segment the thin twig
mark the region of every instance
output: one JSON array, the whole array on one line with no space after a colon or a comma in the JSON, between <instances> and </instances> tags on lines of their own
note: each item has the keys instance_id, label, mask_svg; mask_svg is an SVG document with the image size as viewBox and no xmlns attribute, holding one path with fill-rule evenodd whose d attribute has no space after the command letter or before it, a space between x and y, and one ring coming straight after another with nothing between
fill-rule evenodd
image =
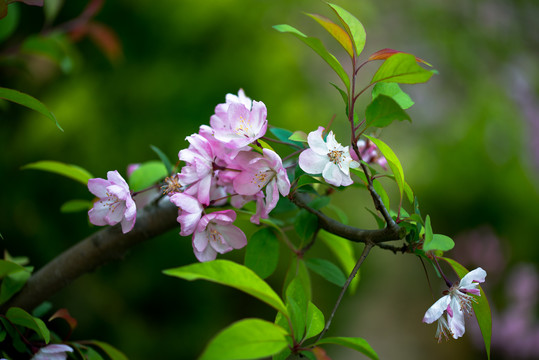
<instances>
[{"instance_id":1,"label":"thin twig","mask_svg":"<svg viewBox=\"0 0 539 360\"><path fill-rule=\"evenodd\" d=\"M328 329L344 295L354 277L355 277L359 269L369 253L372 248L375 244L371 242L366 243L362 253L359 259L343 287L330 316L324 328L318 337L317 342L324 336Z\"/></svg>"}]
</instances>

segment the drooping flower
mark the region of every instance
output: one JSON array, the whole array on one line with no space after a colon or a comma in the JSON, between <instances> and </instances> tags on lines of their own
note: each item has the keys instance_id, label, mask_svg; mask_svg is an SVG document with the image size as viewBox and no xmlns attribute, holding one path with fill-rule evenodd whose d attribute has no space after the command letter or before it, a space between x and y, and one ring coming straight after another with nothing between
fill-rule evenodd
<instances>
[{"instance_id":1,"label":"drooping flower","mask_svg":"<svg viewBox=\"0 0 539 360\"><path fill-rule=\"evenodd\" d=\"M132 230L136 220L136 205L133 199L128 185L117 170L107 172L107 180L101 178L89 179L88 184L88 190L100 199L94 203L93 208L89 210L88 214L91 223L98 226L109 225L115 225L121 222L122 231L124 234Z\"/></svg>"},{"instance_id":2,"label":"drooping flower","mask_svg":"<svg viewBox=\"0 0 539 360\"><path fill-rule=\"evenodd\" d=\"M33 356L31 360L66 360L67 356L67 352L73 352L73 350L70 346L62 344L51 344L42 348Z\"/></svg>"},{"instance_id":3,"label":"drooping flower","mask_svg":"<svg viewBox=\"0 0 539 360\"><path fill-rule=\"evenodd\" d=\"M316 131L310 132L308 136L308 143L310 148L303 151L299 157L299 165L302 170L310 174L321 174L327 183L336 186L347 186L353 183L350 177L349 168L357 168L360 164L350 157L348 146L344 147L336 141L335 136L332 131L330 131L325 142L322 136L324 128L320 126Z\"/></svg>"},{"instance_id":4,"label":"drooping flower","mask_svg":"<svg viewBox=\"0 0 539 360\"><path fill-rule=\"evenodd\" d=\"M180 235L185 236L191 235L195 230L201 217L203 209L203 206L199 203L197 199L189 195L182 193L176 193L170 197L170 201L176 205L179 208L177 220L181 226L181 230Z\"/></svg>"},{"instance_id":5,"label":"drooping flower","mask_svg":"<svg viewBox=\"0 0 539 360\"><path fill-rule=\"evenodd\" d=\"M243 170L233 180L234 190L241 195L251 196L256 194L266 188L265 203L258 204L262 200L259 198L257 202L257 214L260 215L250 220L258 225L260 217L267 218L270 211L274 209L279 199L279 193L284 196L288 195L291 186L286 172L283 166L281 158L274 151L265 148L262 155L254 152L240 152L235 159L237 164Z\"/></svg>"},{"instance_id":6,"label":"drooping flower","mask_svg":"<svg viewBox=\"0 0 539 360\"><path fill-rule=\"evenodd\" d=\"M198 260L202 262L210 261L215 259L218 253L222 254L230 251L234 249L239 249L243 247L248 243L245 235L241 229L233 225L236 218L236 213L232 210L223 210L204 215L200 220L193 235L193 245L194 253Z\"/></svg>"},{"instance_id":7,"label":"drooping flower","mask_svg":"<svg viewBox=\"0 0 539 360\"><path fill-rule=\"evenodd\" d=\"M447 294L441 298L426 311L422 322L430 324L439 319L438 326L438 330L442 325L442 330L437 331L437 336L440 340L444 329L448 329L454 339L461 337L465 331L464 315L472 313L472 302L476 302L473 296L480 296L480 291L477 284L484 282L487 274L482 268L477 268L467 274L458 282L452 285L450 289L446 292ZM443 316L447 312L447 324L442 323L444 322Z\"/></svg>"}]
</instances>

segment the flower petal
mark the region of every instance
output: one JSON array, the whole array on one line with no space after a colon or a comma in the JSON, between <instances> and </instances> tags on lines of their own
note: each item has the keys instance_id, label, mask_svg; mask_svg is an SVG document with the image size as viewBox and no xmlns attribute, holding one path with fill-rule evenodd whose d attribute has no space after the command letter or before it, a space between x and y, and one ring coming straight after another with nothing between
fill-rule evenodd
<instances>
[{"instance_id":1,"label":"flower petal","mask_svg":"<svg viewBox=\"0 0 539 360\"><path fill-rule=\"evenodd\" d=\"M305 172L309 174L321 174L329 160L328 155L320 155L315 152L311 149L307 149L300 153L299 160L299 165L301 169Z\"/></svg>"},{"instance_id":2,"label":"flower petal","mask_svg":"<svg viewBox=\"0 0 539 360\"><path fill-rule=\"evenodd\" d=\"M226 226L216 225L216 229L221 233L228 245L235 249L240 249L247 245L247 239L245 233L241 229L234 225L230 225Z\"/></svg>"},{"instance_id":3,"label":"flower petal","mask_svg":"<svg viewBox=\"0 0 539 360\"><path fill-rule=\"evenodd\" d=\"M430 307L427 311L424 316L423 321L425 323L431 324L432 323L441 317L449 304L451 300L450 296L446 295L441 298Z\"/></svg>"},{"instance_id":4,"label":"flower petal","mask_svg":"<svg viewBox=\"0 0 539 360\"><path fill-rule=\"evenodd\" d=\"M107 180L100 178L96 178L92 179L88 179L88 188L91 193L100 198L106 197L108 196L107 191L107 187L111 185L111 182Z\"/></svg>"},{"instance_id":5,"label":"flower petal","mask_svg":"<svg viewBox=\"0 0 539 360\"><path fill-rule=\"evenodd\" d=\"M322 136L324 129L323 127L319 127L317 130L309 133L307 138L310 149L319 155L325 155L329 152L328 147Z\"/></svg>"},{"instance_id":6,"label":"flower petal","mask_svg":"<svg viewBox=\"0 0 539 360\"><path fill-rule=\"evenodd\" d=\"M462 278L459 284L459 288L463 288L465 289L474 283L482 283L484 282L487 275L486 271L479 267L471 271ZM475 289L475 286L471 287Z\"/></svg>"}]
</instances>

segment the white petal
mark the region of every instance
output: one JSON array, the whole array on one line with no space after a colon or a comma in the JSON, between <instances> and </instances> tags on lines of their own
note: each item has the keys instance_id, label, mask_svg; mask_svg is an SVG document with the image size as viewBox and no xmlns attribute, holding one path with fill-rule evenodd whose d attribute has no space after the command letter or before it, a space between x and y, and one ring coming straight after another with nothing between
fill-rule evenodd
<instances>
[{"instance_id":1,"label":"white petal","mask_svg":"<svg viewBox=\"0 0 539 360\"><path fill-rule=\"evenodd\" d=\"M299 159L299 165L301 169L305 172L309 174L320 174L324 169L326 165L329 161L328 155L320 155L316 153L311 149L306 149L300 154Z\"/></svg>"},{"instance_id":2,"label":"white petal","mask_svg":"<svg viewBox=\"0 0 539 360\"><path fill-rule=\"evenodd\" d=\"M453 312L453 316L448 316L448 323L452 334L454 339L456 339L460 337L464 334L465 330L464 312L461 309L459 301L455 298L453 298L450 305Z\"/></svg>"},{"instance_id":3,"label":"white petal","mask_svg":"<svg viewBox=\"0 0 539 360\"><path fill-rule=\"evenodd\" d=\"M323 127L319 127L316 131L310 132L308 135L308 142L309 146L312 150L313 151L319 155L325 155L329 152L327 144L325 143L323 138L322 137L322 133L325 129Z\"/></svg>"},{"instance_id":4,"label":"white petal","mask_svg":"<svg viewBox=\"0 0 539 360\"><path fill-rule=\"evenodd\" d=\"M479 267L471 271L462 278L459 284L459 288L466 288L473 284L474 282L478 283L482 283L484 282L487 275L486 271ZM472 287L475 288L475 286Z\"/></svg>"},{"instance_id":5,"label":"white petal","mask_svg":"<svg viewBox=\"0 0 539 360\"><path fill-rule=\"evenodd\" d=\"M326 182L332 185L337 186L341 186L342 184L342 173L338 166L331 162L328 162L325 167L322 173L323 178L327 181Z\"/></svg>"},{"instance_id":6,"label":"white petal","mask_svg":"<svg viewBox=\"0 0 539 360\"><path fill-rule=\"evenodd\" d=\"M431 324L432 323L442 316L442 315L447 308L451 300L450 296L446 295L441 298L430 307L427 311L424 316L423 321L425 323Z\"/></svg>"}]
</instances>

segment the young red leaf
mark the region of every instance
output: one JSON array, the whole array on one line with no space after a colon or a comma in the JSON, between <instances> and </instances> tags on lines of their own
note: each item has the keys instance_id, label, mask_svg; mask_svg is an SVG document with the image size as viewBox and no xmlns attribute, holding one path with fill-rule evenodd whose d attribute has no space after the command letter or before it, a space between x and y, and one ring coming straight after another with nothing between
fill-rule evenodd
<instances>
[{"instance_id":1,"label":"young red leaf","mask_svg":"<svg viewBox=\"0 0 539 360\"><path fill-rule=\"evenodd\" d=\"M396 50L387 48L386 48L373 53L368 59L368 61L379 60L385 60L391 56L398 53L403 53L408 54L408 53L401 51ZM415 57L417 62L421 62L429 66L433 66L432 65L420 58L416 57Z\"/></svg>"},{"instance_id":2,"label":"young red leaf","mask_svg":"<svg viewBox=\"0 0 539 360\"><path fill-rule=\"evenodd\" d=\"M325 28L343 47L348 53L352 58L354 53L351 39L350 38L346 31L336 24L327 18L317 14L307 14Z\"/></svg>"},{"instance_id":3,"label":"young red leaf","mask_svg":"<svg viewBox=\"0 0 539 360\"><path fill-rule=\"evenodd\" d=\"M68 310L64 308L62 308L55 312L48 320L49 322L57 318L60 318L66 321L72 331L77 327L77 320L71 316Z\"/></svg>"}]
</instances>

